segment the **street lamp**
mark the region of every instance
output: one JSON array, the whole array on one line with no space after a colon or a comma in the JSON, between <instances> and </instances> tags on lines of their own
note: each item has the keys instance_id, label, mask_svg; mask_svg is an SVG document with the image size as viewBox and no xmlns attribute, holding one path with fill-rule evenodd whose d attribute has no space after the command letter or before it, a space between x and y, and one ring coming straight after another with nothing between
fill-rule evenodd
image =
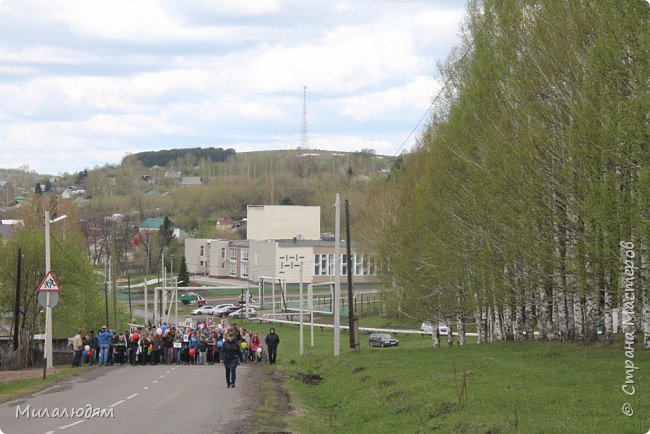
<instances>
[{"instance_id":1,"label":"street lamp","mask_svg":"<svg viewBox=\"0 0 650 434\"><path fill-rule=\"evenodd\" d=\"M46 369L53 368L52 343L52 320L51 291L47 291L46 296L46 313L45 336L45 341L44 356L46 364ZM45 211L45 260L46 276L51 270L50 239L50 224L60 221L66 218L67 216L63 215L51 220L49 211Z\"/></svg>"}]
</instances>

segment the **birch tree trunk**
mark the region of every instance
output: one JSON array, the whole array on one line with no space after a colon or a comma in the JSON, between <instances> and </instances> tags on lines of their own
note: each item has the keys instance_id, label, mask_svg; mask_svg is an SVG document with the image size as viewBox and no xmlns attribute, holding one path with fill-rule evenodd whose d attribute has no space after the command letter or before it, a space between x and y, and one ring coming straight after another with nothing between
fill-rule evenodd
<instances>
[{"instance_id":1,"label":"birch tree trunk","mask_svg":"<svg viewBox=\"0 0 650 434\"><path fill-rule=\"evenodd\" d=\"M642 288L642 316L641 320L642 324L642 329L644 334L643 345L643 349L650 349L650 291L648 288L648 257L646 253L646 244L642 242L640 244L640 257L641 263L639 284Z\"/></svg>"},{"instance_id":2,"label":"birch tree trunk","mask_svg":"<svg viewBox=\"0 0 650 434\"><path fill-rule=\"evenodd\" d=\"M505 340L508 341L514 340L513 324L512 315L512 309L510 304L507 299L503 307L503 325Z\"/></svg>"},{"instance_id":3,"label":"birch tree trunk","mask_svg":"<svg viewBox=\"0 0 650 434\"><path fill-rule=\"evenodd\" d=\"M520 298L515 300L515 305L513 323L514 341L520 341L524 339L524 325L523 310L524 312L523 300Z\"/></svg>"},{"instance_id":4,"label":"birch tree trunk","mask_svg":"<svg viewBox=\"0 0 650 434\"><path fill-rule=\"evenodd\" d=\"M566 301L564 286L565 282L565 267L562 265L557 266L554 272L553 285L553 325L557 335L560 340L563 341L568 337L568 323ZM559 247L556 251L556 261L564 262Z\"/></svg>"},{"instance_id":5,"label":"birch tree trunk","mask_svg":"<svg viewBox=\"0 0 650 434\"><path fill-rule=\"evenodd\" d=\"M440 337L439 330L437 325L436 324L433 328L432 333L432 347L435 349L440 347Z\"/></svg>"},{"instance_id":6,"label":"birch tree trunk","mask_svg":"<svg viewBox=\"0 0 650 434\"><path fill-rule=\"evenodd\" d=\"M583 341L585 336L584 333L584 321L583 302L582 297L578 294L574 294L572 298L573 298L573 313L574 321L573 338L579 341Z\"/></svg>"},{"instance_id":7,"label":"birch tree trunk","mask_svg":"<svg viewBox=\"0 0 650 434\"><path fill-rule=\"evenodd\" d=\"M596 300L590 295L586 297L585 310L585 339L589 341L589 342L593 342L597 340L597 316L598 304Z\"/></svg>"},{"instance_id":8,"label":"birch tree trunk","mask_svg":"<svg viewBox=\"0 0 650 434\"><path fill-rule=\"evenodd\" d=\"M605 341L608 343L612 343L613 339L614 326L612 310L612 294L608 284L604 291L604 327Z\"/></svg>"},{"instance_id":9,"label":"birch tree trunk","mask_svg":"<svg viewBox=\"0 0 650 434\"><path fill-rule=\"evenodd\" d=\"M493 342L494 340L494 315L491 306L488 306L487 311L487 341L489 342Z\"/></svg>"},{"instance_id":10,"label":"birch tree trunk","mask_svg":"<svg viewBox=\"0 0 650 434\"><path fill-rule=\"evenodd\" d=\"M532 290L525 290L524 293L524 313L525 317L524 319L524 323L526 334L526 340L534 340L534 325L533 304L533 299L532 294L535 292Z\"/></svg>"},{"instance_id":11,"label":"birch tree trunk","mask_svg":"<svg viewBox=\"0 0 650 434\"><path fill-rule=\"evenodd\" d=\"M487 326L488 320L487 309L484 304L481 307L481 328L482 340L483 342L487 342Z\"/></svg>"},{"instance_id":12,"label":"birch tree trunk","mask_svg":"<svg viewBox=\"0 0 650 434\"><path fill-rule=\"evenodd\" d=\"M479 303L478 294L474 293L475 309L474 313L477 332L477 343L484 343L483 329L481 321L481 309Z\"/></svg>"},{"instance_id":13,"label":"birch tree trunk","mask_svg":"<svg viewBox=\"0 0 650 434\"><path fill-rule=\"evenodd\" d=\"M466 339L464 323L464 313L461 309L457 313L457 329L459 345L464 347ZM449 326L451 327L451 323Z\"/></svg>"},{"instance_id":14,"label":"birch tree trunk","mask_svg":"<svg viewBox=\"0 0 650 434\"><path fill-rule=\"evenodd\" d=\"M550 318L548 307L548 302L545 288L544 288L542 284L538 290L537 305L538 326L541 340L545 340L550 339L549 332L551 329L549 324Z\"/></svg>"},{"instance_id":15,"label":"birch tree trunk","mask_svg":"<svg viewBox=\"0 0 650 434\"><path fill-rule=\"evenodd\" d=\"M650 296L649 292L650 292L647 288L643 288L643 328L644 336L643 345L643 349L650 349Z\"/></svg>"},{"instance_id":16,"label":"birch tree trunk","mask_svg":"<svg viewBox=\"0 0 650 434\"><path fill-rule=\"evenodd\" d=\"M503 335L503 331L500 311L497 305L496 300L494 300L493 315L494 313L494 331L495 339L499 341L502 341L504 336Z\"/></svg>"},{"instance_id":17,"label":"birch tree trunk","mask_svg":"<svg viewBox=\"0 0 650 434\"><path fill-rule=\"evenodd\" d=\"M555 330L557 330L557 338L563 342L567 337L567 311L566 307L565 294L563 290L556 288L553 294L554 295L553 306L554 312L553 316L555 320L554 322Z\"/></svg>"}]
</instances>

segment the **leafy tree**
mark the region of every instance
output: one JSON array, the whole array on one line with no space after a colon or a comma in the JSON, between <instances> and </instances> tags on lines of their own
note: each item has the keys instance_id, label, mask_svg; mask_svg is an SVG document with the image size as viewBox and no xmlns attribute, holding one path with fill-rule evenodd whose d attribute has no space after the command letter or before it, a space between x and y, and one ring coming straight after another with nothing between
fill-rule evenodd
<instances>
[{"instance_id":1,"label":"leafy tree","mask_svg":"<svg viewBox=\"0 0 650 434\"><path fill-rule=\"evenodd\" d=\"M95 284L93 270L87 258L85 241L80 231L75 225L76 211L65 203L59 203L58 214L67 214L68 218L50 226L51 240L51 268L61 288L59 303L53 308L53 338L72 336L78 327L87 328L96 326L101 320L101 292ZM34 334L42 332L44 325L44 316L41 308L37 301L36 289L45 275L44 251L45 247L44 232L43 207L49 207L46 196L33 194L25 203L21 216L25 224L13 239L0 248L0 267L3 271L0 275L0 304L4 311L13 311L16 293L8 288L15 288L17 274L16 259L19 249L22 253L22 266L19 296L21 309L19 318L13 319L20 329L20 345L23 350L19 351L23 358L22 365L26 366L33 362L30 352L23 349L30 348Z\"/></svg>"}]
</instances>

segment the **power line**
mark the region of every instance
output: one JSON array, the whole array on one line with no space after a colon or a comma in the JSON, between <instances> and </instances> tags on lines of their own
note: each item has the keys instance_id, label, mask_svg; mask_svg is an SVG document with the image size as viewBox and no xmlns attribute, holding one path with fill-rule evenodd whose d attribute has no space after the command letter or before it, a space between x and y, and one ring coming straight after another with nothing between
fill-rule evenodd
<instances>
[{"instance_id":1,"label":"power line","mask_svg":"<svg viewBox=\"0 0 650 434\"><path fill-rule=\"evenodd\" d=\"M452 68L452 72L449 76L444 82L441 88L416 124L411 130L400 146L397 150L394 155L395 156L399 155L412 136L417 130L424 119L430 113L432 109L438 101L443 92L447 87L450 82L454 76L454 71ZM457 63L464 61L467 56L473 47L474 44L473 39Z\"/></svg>"}]
</instances>

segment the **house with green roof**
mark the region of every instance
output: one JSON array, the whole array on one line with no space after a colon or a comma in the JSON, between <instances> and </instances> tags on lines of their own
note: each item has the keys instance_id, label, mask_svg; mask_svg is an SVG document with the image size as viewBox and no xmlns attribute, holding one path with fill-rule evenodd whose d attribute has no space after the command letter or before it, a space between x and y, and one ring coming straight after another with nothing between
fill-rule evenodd
<instances>
[{"instance_id":1,"label":"house with green roof","mask_svg":"<svg viewBox=\"0 0 650 434\"><path fill-rule=\"evenodd\" d=\"M164 222L164 218L156 217L150 217L143 221L139 226L139 231L144 232L158 231Z\"/></svg>"}]
</instances>

